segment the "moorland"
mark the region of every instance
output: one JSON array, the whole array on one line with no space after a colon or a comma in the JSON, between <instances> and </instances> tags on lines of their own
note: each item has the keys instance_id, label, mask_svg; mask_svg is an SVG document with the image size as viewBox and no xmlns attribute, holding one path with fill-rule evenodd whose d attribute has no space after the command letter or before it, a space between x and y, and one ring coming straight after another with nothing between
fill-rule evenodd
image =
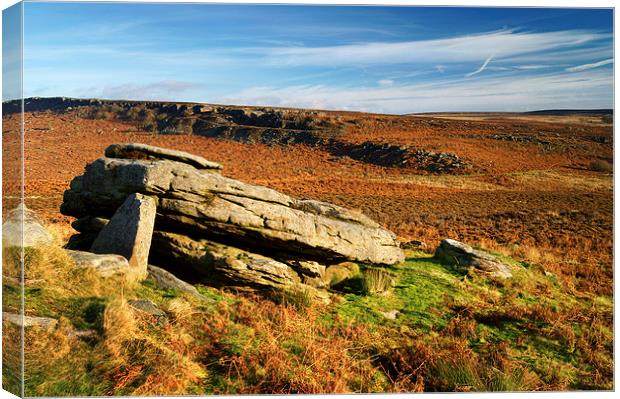
<instances>
[{"instance_id":1,"label":"moorland","mask_svg":"<svg viewBox=\"0 0 620 399\"><path fill-rule=\"evenodd\" d=\"M320 200L359 211L395 233L405 251L406 261L386 267L394 283L380 294L368 289L369 271L363 263L344 283L330 288L330 304L294 297L275 299L230 288L195 284L204 301L178 291L161 289L150 282L130 283L101 278L75 268L60 246L26 249L25 313L59 320L54 329L26 329L26 395L59 396L153 394L371 392L613 389L613 123L610 112L452 113L396 116L364 113L203 104L34 98L24 101L24 200L62 244L74 233L72 218L59 212L69 182L112 143L140 143L189 152L223 165L222 176L267 187L296 198ZM438 244L448 237L490 252L511 266L514 275L509 280L459 271L432 256ZM3 104L3 216L18 204L20 192L19 160L21 115L17 104ZM18 276L19 250L3 250L3 311L18 312L21 293L11 276ZM127 305L133 299L148 299L166 314L167 323L161 323ZM19 361L5 348L18 344L19 330L3 322L5 365ZM17 377L5 366L4 385L17 384Z\"/></svg>"}]
</instances>

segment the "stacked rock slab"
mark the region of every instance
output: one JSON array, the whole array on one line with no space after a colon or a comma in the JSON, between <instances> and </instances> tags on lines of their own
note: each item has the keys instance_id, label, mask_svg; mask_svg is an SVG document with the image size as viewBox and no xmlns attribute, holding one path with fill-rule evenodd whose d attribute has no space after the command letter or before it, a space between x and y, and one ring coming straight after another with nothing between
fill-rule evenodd
<instances>
[{"instance_id":1,"label":"stacked rock slab","mask_svg":"<svg viewBox=\"0 0 620 399\"><path fill-rule=\"evenodd\" d=\"M65 215L77 217L74 227L82 233L71 241L86 247L96 234L97 226L104 225L129 195L136 193L152 197L158 205L150 257L151 263L185 275L199 276L203 281L258 289L276 288L303 283L307 277L315 278L326 269L322 267L349 261L377 264L393 264L403 260L404 256L394 235L360 213L319 201L296 199L268 188L244 183L219 175L220 165L187 153L139 144L114 144L106 150L106 157L98 159L87 166L83 175L75 178L65 193L61 211Z\"/></svg>"}]
</instances>

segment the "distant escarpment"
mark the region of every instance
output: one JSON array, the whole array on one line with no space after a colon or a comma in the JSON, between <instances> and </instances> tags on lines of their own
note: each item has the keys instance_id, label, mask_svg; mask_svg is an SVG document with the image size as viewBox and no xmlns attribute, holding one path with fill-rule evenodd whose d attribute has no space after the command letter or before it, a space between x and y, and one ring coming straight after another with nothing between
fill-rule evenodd
<instances>
[{"instance_id":1,"label":"distant escarpment","mask_svg":"<svg viewBox=\"0 0 620 399\"><path fill-rule=\"evenodd\" d=\"M469 171L472 164L452 153L436 153L419 148L369 141L359 143L347 141L344 136L346 129L355 130L358 121L354 116L322 111L284 108L228 106L192 103L148 102L113 100L59 98L29 98L24 100L25 112L42 112L71 113L79 118L121 120L135 124L139 129L160 134L191 134L214 138L231 140L247 144L285 145L303 145L315 147L328 152L336 157L347 157L354 160L384 167L406 168L420 172L457 174ZM21 110L21 102L11 101L4 104L5 113L15 113Z\"/></svg>"}]
</instances>

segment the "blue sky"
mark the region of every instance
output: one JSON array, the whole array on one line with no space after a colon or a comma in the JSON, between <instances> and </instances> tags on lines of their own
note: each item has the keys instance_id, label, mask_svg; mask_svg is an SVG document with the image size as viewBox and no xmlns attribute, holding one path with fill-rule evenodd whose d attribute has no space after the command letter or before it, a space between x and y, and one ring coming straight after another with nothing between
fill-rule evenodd
<instances>
[{"instance_id":1,"label":"blue sky","mask_svg":"<svg viewBox=\"0 0 620 399\"><path fill-rule=\"evenodd\" d=\"M175 4L35 3L24 4L24 96L60 96L191 101L232 104L287 106L397 113L436 111L520 111L550 108L611 108L613 104L612 10L558 9L370 7Z\"/></svg>"}]
</instances>

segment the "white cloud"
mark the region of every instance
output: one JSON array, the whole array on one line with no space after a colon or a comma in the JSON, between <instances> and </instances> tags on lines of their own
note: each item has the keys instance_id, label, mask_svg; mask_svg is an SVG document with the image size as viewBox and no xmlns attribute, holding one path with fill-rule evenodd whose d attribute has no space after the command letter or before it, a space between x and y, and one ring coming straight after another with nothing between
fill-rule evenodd
<instances>
[{"instance_id":1,"label":"white cloud","mask_svg":"<svg viewBox=\"0 0 620 399\"><path fill-rule=\"evenodd\" d=\"M553 66L551 65L518 65L513 67L513 68L519 70L535 70L549 68Z\"/></svg>"},{"instance_id":2,"label":"white cloud","mask_svg":"<svg viewBox=\"0 0 620 399\"><path fill-rule=\"evenodd\" d=\"M611 34L582 30L535 33L504 30L464 36L426 40L345 44L323 47L304 47L289 43L272 43L265 47L229 47L162 50L152 43L118 43L99 46L27 45L25 56L26 94L38 91L50 95L71 95L79 89L88 97L170 100L188 99L222 103L257 104L397 113L461 110L513 110L569 107L573 108L610 107L613 84L610 71L595 68L612 63ZM374 78L368 87L360 86L359 70ZM337 73L339 86L328 86L319 83L336 80L322 78ZM568 68L562 73L541 75L545 68ZM482 71L510 71L511 76L493 76ZM178 76L204 84L196 84L174 80ZM399 83L413 77L425 83ZM480 75L475 79L462 79L463 74L478 67L465 76ZM209 83L210 95L200 89ZM253 66L251 73L243 73L249 64ZM265 83L253 83L262 78Z\"/></svg>"},{"instance_id":3,"label":"white cloud","mask_svg":"<svg viewBox=\"0 0 620 399\"><path fill-rule=\"evenodd\" d=\"M531 109L568 108L611 108L613 80L612 74L605 71L592 70L575 73L564 72L556 74L518 78L511 76L471 80L447 81L385 87L349 87L339 88L322 85L303 85L284 87L253 87L216 99L217 103L231 103L255 105L289 106L293 107L338 110L348 109L367 112L404 113L435 111L521 111Z\"/></svg>"},{"instance_id":4,"label":"white cloud","mask_svg":"<svg viewBox=\"0 0 620 399\"><path fill-rule=\"evenodd\" d=\"M572 48L588 43L612 38L610 34L579 30L572 30L540 33L516 32L510 29L494 32L448 38L401 42L375 42L324 47L289 47L250 49L244 50L264 53L269 64L281 66L329 66L416 63L433 63L476 62L489 56L489 51L493 51L497 59L537 53L543 53L554 50L568 51Z\"/></svg>"},{"instance_id":5,"label":"white cloud","mask_svg":"<svg viewBox=\"0 0 620 399\"><path fill-rule=\"evenodd\" d=\"M613 63L614 62L613 57L609 59L604 60L594 63L590 63L568 68L566 68L566 71L573 72L577 72L595 68Z\"/></svg>"}]
</instances>

